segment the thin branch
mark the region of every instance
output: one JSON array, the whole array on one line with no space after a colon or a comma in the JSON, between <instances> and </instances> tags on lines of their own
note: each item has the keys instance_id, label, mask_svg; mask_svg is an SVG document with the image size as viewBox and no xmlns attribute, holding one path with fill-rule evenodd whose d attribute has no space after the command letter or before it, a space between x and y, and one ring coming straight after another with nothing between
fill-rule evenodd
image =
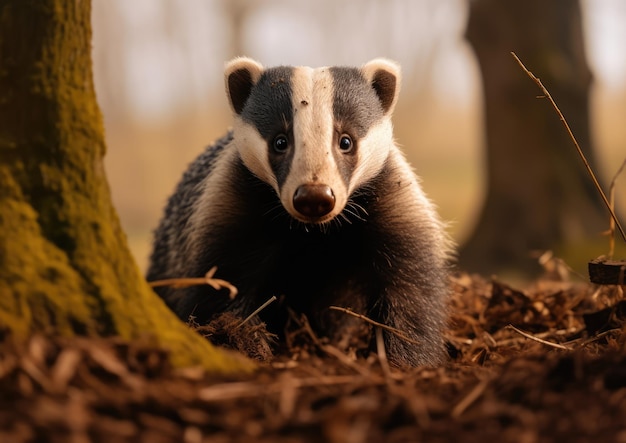
<instances>
[{"instance_id":1,"label":"thin branch","mask_svg":"<svg viewBox=\"0 0 626 443\"><path fill-rule=\"evenodd\" d=\"M615 328L603 332L596 335L581 342L577 343L573 341L569 343L575 343L576 345L576 349L579 349L599 340L604 337L611 334L618 333L622 331L622 328Z\"/></svg>"},{"instance_id":2,"label":"thin branch","mask_svg":"<svg viewBox=\"0 0 626 443\"><path fill-rule=\"evenodd\" d=\"M235 329L237 329L244 325L246 323L264 309L270 304L276 300L278 298L275 296L273 296L269 299L259 307L252 313L241 322Z\"/></svg>"},{"instance_id":3,"label":"thin branch","mask_svg":"<svg viewBox=\"0 0 626 443\"><path fill-rule=\"evenodd\" d=\"M554 109L558 115L574 144L593 182L609 212L620 232L622 237L626 242L626 234L620 224L612 207L602 189L582 150L574 136L572 131L568 123L549 92L542 83L540 79L531 72L526 67L513 51L512 55L523 70L537 85L548 99Z\"/></svg>"},{"instance_id":4,"label":"thin branch","mask_svg":"<svg viewBox=\"0 0 626 443\"><path fill-rule=\"evenodd\" d=\"M356 313L350 309L341 307L334 306L330 306L329 309L334 310L340 311L365 321L375 326L377 326L390 332L394 334L400 338L413 344L420 345L419 342L409 337L402 331L393 327L380 323L369 318L361 314Z\"/></svg>"},{"instance_id":5,"label":"thin branch","mask_svg":"<svg viewBox=\"0 0 626 443\"><path fill-rule=\"evenodd\" d=\"M197 394L199 399L203 401L209 402L260 397L272 394L280 393L284 387L282 382L278 381L269 385L263 385L253 382L243 381L245 382L231 382L214 385L200 389ZM293 379L293 388L331 386L362 383L370 385L373 384L379 385L385 383L382 379L380 380L369 377L361 377L353 375L325 375L312 377Z\"/></svg>"},{"instance_id":6,"label":"thin branch","mask_svg":"<svg viewBox=\"0 0 626 443\"><path fill-rule=\"evenodd\" d=\"M556 348L564 350L572 350L572 348L557 343L553 343L539 338L521 330L510 324L506 327L513 330L519 334L527 338L545 345Z\"/></svg>"},{"instance_id":7,"label":"thin branch","mask_svg":"<svg viewBox=\"0 0 626 443\"><path fill-rule=\"evenodd\" d=\"M367 367L358 364L338 349L328 344L324 344L316 335L306 317L305 315L302 319L302 323L303 329L320 349L327 354L335 358L340 362L364 376L371 376L371 373Z\"/></svg>"},{"instance_id":8,"label":"thin branch","mask_svg":"<svg viewBox=\"0 0 626 443\"><path fill-rule=\"evenodd\" d=\"M387 358L382 331L381 327L375 327L375 331L377 351L379 362L381 366L385 378L390 379L392 378L392 374L390 366Z\"/></svg>"},{"instance_id":9,"label":"thin branch","mask_svg":"<svg viewBox=\"0 0 626 443\"><path fill-rule=\"evenodd\" d=\"M196 278L176 278L166 279L148 282L149 286L153 288L155 287L168 286L175 288L183 288L201 285L208 285L217 290L224 288L229 290L229 296L231 300L235 298L238 292L237 288L227 281L213 277L218 267L215 266L206 273L204 277Z\"/></svg>"},{"instance_id":10,"label":"thin branch","mask_svg":"<svg viewBox=\"0 0 626 443\"><path fill-rule=\"evenodd\" d=\"M624 169L626 165L626 159L625 159L611 181L609 189L609 197L611 208L615 211L614 201L615 199L615 188L616 182L618 178ZM612 259L614 254L615 246L615 221L612 217L610 221L609 231L610 239L609 254L609 258Z\"/></svg>"},{"instance_id":11,"label":"thin branch","mask_svg":"<svg viewBox=\"0 0 626 443\"><path fill-rule=\"evenodd\" d=\"M451 416L454 418L458 418L474 403L482 396L486 389L489 384L489 379L486 379L479 382L459 403L455 406L451 412Z\"/></svg>"},{"instance_id":12,"label":"thin branch","mask_svg":"<svg viewBox=\"0 0 626 443\"><path fill-rule=\"evenodd\" d=\"M371 371L365 366L359 364L343 352L337 348L331 345L327 344L320 343L319 346L321 350L330 356L335 358L341 363L347 367L351 368L360 375L366 377L371 376Z\"/></svg>"}]
</instances>

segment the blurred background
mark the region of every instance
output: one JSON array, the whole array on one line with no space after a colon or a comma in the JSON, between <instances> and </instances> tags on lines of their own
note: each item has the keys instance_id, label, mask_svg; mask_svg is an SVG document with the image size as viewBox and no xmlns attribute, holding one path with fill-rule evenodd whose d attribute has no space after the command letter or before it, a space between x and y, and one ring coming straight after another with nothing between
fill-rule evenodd
<instances>
[{"instance_id":1,"label":"blurred background","mask_svg":"<svg viewBox=\"0 0 626 443\"><path fill-rule=\"evenodd\" d=\"M186 0L93 0L93 47L96 88L105 123L108 149L106 167L115 204L139 265L145 269L152 235L165 203L187 165L210 143L224 133L232 120L224 93L222 73L225 61L237 55L248 55L267 65L360 65L372 58L383 56L398 61L403 67L402 93L394 118L397 139L423 182L423 187L439 207L442 217L451 222L451 233L459 244L464 245L475 231L487 194L487 138L481 70L473 49L465 37L470 11L470 0ZM593 77L589 106L591 138L596 158L594 165L606 185L626 156L626 3L622 0L582 0L580 6L585 56ZM626 176L617 184L618 204L623 208L626 201ZM530 96L540 95L518 67L515 75L530 85ZM563 155L577 156L571 143L564 148ZM585 260L603 252L603 247L586 253ZM573 259L577 271L584 273L584 262ZM581 234L596 241L600 230ZM550 124L563 132L556 114ZM530 63L528 67L541 78L543 73ZM504 55L516 66L506 50Z\"/></svg>"}]
</instances>

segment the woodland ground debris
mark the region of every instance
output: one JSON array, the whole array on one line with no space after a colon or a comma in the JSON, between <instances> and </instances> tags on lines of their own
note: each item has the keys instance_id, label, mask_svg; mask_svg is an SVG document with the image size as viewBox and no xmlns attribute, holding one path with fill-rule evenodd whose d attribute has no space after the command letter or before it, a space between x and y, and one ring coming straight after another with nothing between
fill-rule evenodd
<instances>
[{"instance_id":1,"label":"woodland ground debris","mask_svg":"<svg viewBox=\"0 0 626 443\"><path fill-rule=\"evenodd\" d=\"M455 277L451 324L447 335L450 361L442 367L402 370L388 366L382 351L365 355L360 348L373 327L365 322L352 341L346 341L341 349L314 335L305 319L294 315L282 347L273 357L269 349L257 349L261 369L254 374L236 379L210 376L198 369L175 370L168 362L167 353L148 340L124 341L119 339L65 338L35 335L23 347L6 332L0 335L0 442L48 441L53 442L238 442L355 442L458 441L541 442L626 441L626 357L624 287L539 279L522 291L498 281L462 274ZM255 346L255 334L266 334L261 326L240 326L241 319L223 317L215 324L199 328L199 332L232 348Z\"/></svg>"}]
</instances>

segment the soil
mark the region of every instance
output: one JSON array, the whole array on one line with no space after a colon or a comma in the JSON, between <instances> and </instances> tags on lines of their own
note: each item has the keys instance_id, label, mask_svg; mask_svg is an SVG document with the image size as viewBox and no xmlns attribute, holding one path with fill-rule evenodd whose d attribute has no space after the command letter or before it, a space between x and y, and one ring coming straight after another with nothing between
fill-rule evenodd
<instances>
[{"instance_id":1,"label":"soil","mask_svg":"<svg viewBox=\"0 0 626 443\"><path fill-rule=\"evenodd\" d=\"M626 303L622 286L605 286L541 279L520 291L501 282L463 274L455 277L450 330L447 335L450 359L443 367L404 370L390 367L381 347L377 354L362 355L358 343L341 350L313 334L304 319L295 319L282 352L272 358L263 350L259 350L260 368L255 374L228 379L209 375L198 369L174 369L169 365L166 352L151 345L148 339L127 342L117 339L63 338L39 335L31 338L26 347L17 345L8 333L0 334L0 442L259 442L529 442L626 442ZM224 342L248 349L252 344L230 338Z\"/></svg>"}]
</instances>

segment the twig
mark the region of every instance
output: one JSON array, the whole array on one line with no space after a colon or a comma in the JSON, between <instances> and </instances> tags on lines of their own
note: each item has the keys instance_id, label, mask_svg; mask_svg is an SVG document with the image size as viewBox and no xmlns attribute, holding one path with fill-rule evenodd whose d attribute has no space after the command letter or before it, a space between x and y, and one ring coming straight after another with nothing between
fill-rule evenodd
<instances>
[{"instance_id":1,"label":"twig","mask_svg":"<svg viewBox=\"0 0 626 443\"><path fill-rule=\"evenodd\" d=\"M277 299L277 296L273 296L269 299L259 307L252 313L241 322L235 329L235 330L241 327L260 312Z\"/></svg>"},{"instance_id":2,"label":"twig","mask_svg":"<svg viewBox=\"0 0 626 443\"><path fill-rule=\"evenodd\" d=\"M385 378L390 379L392 374L387 357L383 337L382 330L380 327L376 327L375 330L377 352L380 364Z\"/></svg>"},{"instance_id":3,"label":"twig","mask_svg":"<svg viewBox=\"0 0 626 443\"><path fill-rule=\"evenodd\" d=\"M554 252L550 250L547 250L541 254L538 259L538 263L543 267L546 272L556 272L561 280L566 280L568 275L572 275L576 276L582 280L586 280L586 277L581 274L574 269L570 266L562 259L554 255ZM550 269L551 265L554 269Z\"/></svg>"},{"instance_id":4,"label":"twig","mask_svg":"<svg viewBox=\"0 0 626 443\"><path fill-rule=\"evenodd\" d=\"M584 347L608 335L615 333L621 332L623 328L615 328L603 332L596 335L576 344L576 349L579 349Z\"/></svg>"},{"instance_id":5,"label":"twig","mask_svg":"<svg viewBox=\"0 0 626 443\"><path fill-rule=\"evenodd\" d=\"M406 336L403 331L376 321L369 318L361 314L356 313L350 309L341 307L334 306L330 306L329 309L334 310L340 311L365 321L375 326L377 326L390 332L394 334L400 338L413 344L420 345L418 341Z\"/></svg>"},{"instance_id":6,"label":"twig","mask_svg":"<svg viewBox=\"0 0 626 443\"><path fill-rule=\"evenodd\" d=\"M479 383L455 406L451 412L451 416L454 418L458 418L483 394L489 383L489 379L485 379Z\"/></svg>"},{"instance_id":7,"label":"twig","mask_svg":"<svg viewBox=\"0 0 626 443\"><path fill-rule=\"evenodd\" d=\"M174 288L182 288L200 285L208 285L217 290L224 288L229 290L229 297L231 300L235 298L238 292L237 288L227 281L213 277L218 267L215 266L206 273L204 277L196 278L176 278L166 279L149 282L147 283L152 287L170 286Z\"/></svg>"},{"instance_id":8,"label":"twig","mask_svg":"<svg viewBox=\"0 0 626 443\"><path fill-rule=\"evenodd\" d=\"M625 159L611 181L609 189L609 197L611 208L615 211L614 201L615 197L615 187L617 179L624 169L626 165L626 159ZM615 247L615 220L611 217L609 228L609 252L608 256L610 260L613 258Z\"/></svg>"},{"instance_id":9,"label":"twig","mask_svg":"<svg viewBox=\"0 0 626 443\"><path fill-rule=\"evenodd\" d=\"M554 343L544 340L521 330L510 324L506 327L513 330L519 334L527 338L543 344L549 346L560 349L565 350L572 350L572 348L556 343Z\"/></svg>"},{"instance_id":10,"label":"twig","mask_svg":"<svg viewBox=\"0 0 626 443\"><path fill-rule=\"evenodd\" d=\"M600 194L611 216L619 230L622 237L626 242L626 234L620 224L612 207L602 189L581 148L580 147L571 130L568 123L549 92L542 83L540 79L531 72L526 67L513 51L512 55L523 70L537 85L548 99L559 117L573 142L596 188Z\"/></svg>"},{"instance_id":11,"label":"twig","mask_svg":"<svg viewBox=\"0 0 626 443\"><path fill-rule=\"evenodd\" d=\"M243 382L232 382L214 385L198 390L198 399L207 402L251 398L280 393L284 387L280 381L268 385L245 381ZM379 385L385 383L380 379L350 375L332 375L328 376L319 376L295 379L292 386L294 388L299 388L323 386L327 386L364 383L368 385Z\"/></svg>"},{"instance_id":12,"label":"twig","mask_svg":"<svg viewBox=\"0 0 626 443\"><path fill-rule=\"evenodd\" d=\"M303 329L320 349L327 354L333 357L346 366L354 370L363 376L371 376L371 371L366 367L358 364L352 360L345 354L342 351L331 345L323 343L317 336L311 327L306 316L302 316L302 325Z\"/></svg>"},{"instance_id":13,"label":"twig","mask_svg":"<svg viewBox=\"0 0 626 443\"><path fill-rule=\"evenodd\" d=\"M335 358L341 363L345 366L352 369L360 375L365 377L372 376L371 371L365 366L359 364L339 349L331 345L327 344L320 343L319 345L321 350L330 356Z\"/></svg>"}]
</instances>

